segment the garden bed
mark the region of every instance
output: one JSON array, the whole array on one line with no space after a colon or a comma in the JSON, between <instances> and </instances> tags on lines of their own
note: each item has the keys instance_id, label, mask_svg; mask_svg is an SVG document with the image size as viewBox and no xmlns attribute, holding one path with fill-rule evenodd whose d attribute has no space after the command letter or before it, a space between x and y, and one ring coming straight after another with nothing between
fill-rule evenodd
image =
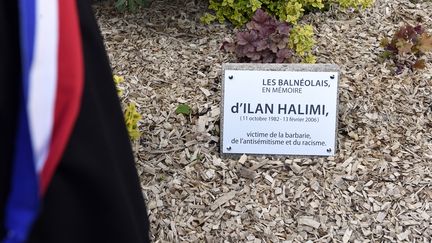
<instances>
[{"instance_id":1,"label":"garden bed","mask_svg":"<svg viewBox=\"0 0 432 243\"><path fill-rule=\"evenodd\" d=\"M314 50L318 63L334 63L340 66L338 150L336 156L315 158L243 156L239 159L222 159L219 152L221 85L221 65L225 62L235 62L234 57L219 50L224 38L233 34L232 26L219 24L203 25L198 19L206 10L206 1L166 1L153 1L150 8L131 13L122 13L103 2L95 6L97 15L114 73L126 79L120 86L123 91L122 100L124 104L134 102L142 116L139 126L142 135L140 140L133 142L142 187L147 203L154 242L343 242L431 242L432 235L432 64L423 70L412 72L407 70L396 76L390 61L379 63L380 40L395 32L403 23L415 24L419 21L431 34L432 30L432 1L413 3L407 0L376 0L374 6L361 12L342 11L337 9L305 16L301 22L313 24L317 43ZM190 116L175 113L178 104L188 104L194 110Z\"/></svg>"}]
</instances>

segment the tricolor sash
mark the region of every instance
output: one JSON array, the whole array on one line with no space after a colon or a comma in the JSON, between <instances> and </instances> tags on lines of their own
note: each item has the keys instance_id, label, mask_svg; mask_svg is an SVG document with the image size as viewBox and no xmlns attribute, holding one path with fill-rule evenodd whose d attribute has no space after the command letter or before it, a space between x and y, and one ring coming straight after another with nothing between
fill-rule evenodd
<instances>
[{"instance_id":1,"label":"tricolor sash","mask_svg":"<svg viewBox=\"0 0 432 243\"><path fill-rule=\"evenodd\" d=\"M18 130L16 134L15 148L10 192L6 209L5 226L9 232L3 242L8 243L26 242L31 229L40 209L41 202L63 154L79 113L84 82L84 65L78 14L75 0L19 0L20 34L22 73L22 79ZM10 82L17 82L20 80L10 80Z\"/></svg>"}]
</instances>

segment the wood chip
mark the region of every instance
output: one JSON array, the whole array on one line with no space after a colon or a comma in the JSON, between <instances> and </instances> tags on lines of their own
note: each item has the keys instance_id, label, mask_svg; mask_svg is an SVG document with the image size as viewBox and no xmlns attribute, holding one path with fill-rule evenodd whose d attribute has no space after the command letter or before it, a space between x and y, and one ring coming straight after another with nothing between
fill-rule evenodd
<instances>
[{"instance_id":1,"label":"wood chip","mask_svg":"<svg viewBox=\"0 0 432 243\"><path fill-rule=\"evenodd\" d=\"M257 173L255 171L248 169L244 167L241 167L239 170L241 176L245 178L252 179L254 179L256 177Z\"/></svg>"},{"instance_id":2,"label":"wood chip","mask_svg":"<svg viewBox=\"0 0 432 243\"><path fill-rule=\"evenodd\" d=\"M407 230L397 235L398 240L401 241L407 240L410 234L411 234L410 230Z\"/></svg>"},{"instance_id":3,"label":"wood chip","mask_svg":"<svg viewBox=\"0 0 432 243\"><path fill-rule=\"evenodd\" d=\"M240 158L238 162L241 164L244 164L247 160L247 155L243 154Z\"/></svg>"},{"instance_id":4,"label":"wood chip","mask_svg":"<svg viewBox=\"0 0 432 243\"><path fill-rule=\"evenodd\" d=\"M347 228L343 236L342 241L344 243L350 242L349 241L350 239L353 232L354 231L349 228Z\"/></svg>"},{"instance_id":5,"label":"wood chip","mask_svg":"<svg viewBox=\"0 0 432 243\"><path fill-rule=\"evenodd\" d=\"M222 205L235 197L236 193L236 191L230 191L217 199L211 206L211 210L215 210L216 209Z\"/></svg>"},{"instance_id":6,"label":"wood chip","mask_svg":"<svg viewBox=\"0 0 432 243\"><path fill-rule=\"evenodd\" d=\"M319 222L315 220L311 217L305 216L298 218L298 222L300 225L304 225L312 227L316 229L318 229L320 225L320 222Z\"/></svg>"}]
</instances>

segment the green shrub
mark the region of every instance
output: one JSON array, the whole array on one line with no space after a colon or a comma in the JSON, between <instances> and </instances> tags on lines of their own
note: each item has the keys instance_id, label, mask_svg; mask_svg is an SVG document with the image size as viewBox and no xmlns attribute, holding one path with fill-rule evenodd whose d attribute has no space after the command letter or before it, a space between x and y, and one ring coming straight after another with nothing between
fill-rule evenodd
<instances>
[{"instance_id":1,"label":"green shrub","mask_svg":"<svg viewBox=\"0 0 432 243\"><path fill-rule=\"evenodd\" d=\"M344 8L353 7L358 7L365 8L370 6L373 4L374 0L334 0L331 2L334 2L340 5L340 6Z\"/></svg>"},{"instance_id":2,"label":"green shrub","mask_svg":"<svg viewBox=\"0 0 432 243\"><path fill-rule=\"evenodd\" d=\"M116 0L115 5L117 9L122 10L128 9L131 11L135 11L137 7L142 6L146 6L149 4L149 0Z\"/></svg>"},{"instance_id":3,"label":"green shrub","mask_svg":"<svg viewBox=\"0 0 432 243\"><path fill-rule=\"evenodd\" d=\"M294 49L298 56L300 56L303 60L303 62L308 63L314 63L316 62L316 58L312 54L312 49L315 44L315 41L313 37L314 33L313 32L313 28L311 25L299 26L297 25L292 29L290 37L289 46L290 48Z\"/></svg>"},{"instance_id":4,"label":"green shrub","mask_svg":"<svg viewBox=\"0 0 432 243\"><path fill-rule=\"evenodd\" d=\"M326 5L337 4L341 7L346 8L350 7L357 8L364 8L370 6L374 0L209 0L209 9L214 10L214 15L208 13L203 16L201 20L206 23L209 23L217 19L222 24L226 19L238 27L243 25L250 20L257 9L262 8L271 15L276 16L280 21L284 21L295 24L307 12L324 9Z\"/></svg>"}]
</instances>

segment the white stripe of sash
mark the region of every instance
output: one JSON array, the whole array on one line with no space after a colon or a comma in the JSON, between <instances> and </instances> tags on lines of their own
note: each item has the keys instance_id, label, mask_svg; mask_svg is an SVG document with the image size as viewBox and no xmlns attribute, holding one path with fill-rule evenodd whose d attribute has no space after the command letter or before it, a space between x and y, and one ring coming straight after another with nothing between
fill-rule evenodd
<instances>
[{"instance_id":1,"label":"white stripe of sash","mask_svg":"<svg viewBox=\"0 0 432 243\"><path fill-rule=\"evenodd\" d=\"M36 169L38 173L42 170L48 155L54 123L55 102L56 100L58 50L58 23L59 19L58 12L58 4L57 0L36 0L35 29L35 38L33 60L31 67L29 81L29 98L27 106L27 111L29 115L29 123Z\"/></svg>"}]
</instances>

